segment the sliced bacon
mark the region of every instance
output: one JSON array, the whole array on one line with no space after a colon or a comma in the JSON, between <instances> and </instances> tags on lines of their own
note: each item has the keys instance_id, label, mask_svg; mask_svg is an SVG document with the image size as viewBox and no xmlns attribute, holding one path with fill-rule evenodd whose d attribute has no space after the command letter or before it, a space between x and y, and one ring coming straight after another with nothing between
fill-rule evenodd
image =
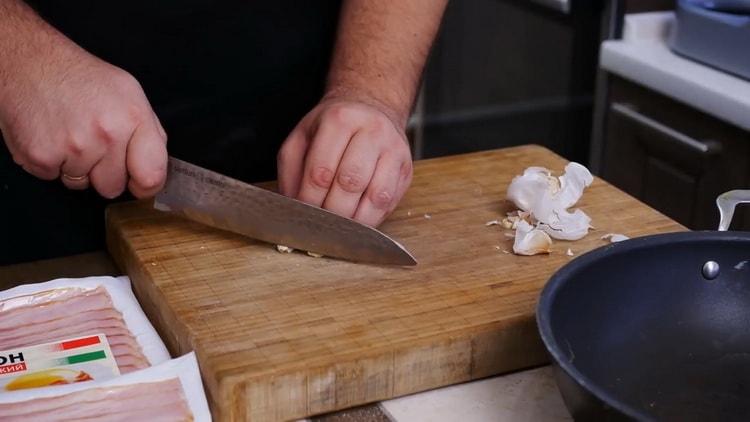
<instances>
[{"instance_id":1,"label":"sliced bacon","mask_svg":"<svg viewBox=\"0 0 750 422\"><path fill-rule=\"evenodd\" d=\"M161 422L190 422L194 421L192 413L185 402L170 405L166 407L163 406L155 409L135 410L125 413L110 415L104 415L96 417L76 419L79 422L129 422L138 421Z\"/></svg>"},{"instance_id":2,"label":"sliced bacon","mask_svg":"<svg viewBox=\"0 0 750 422\"><path fill-rule=\"evenodd\" d=\"M123 323L118 327L94 327L87 330L82 330L77 326L65 326L54 332L47 332L29 336L7 340L0 338L0 350L7 350L20 347L24 347L64 340L77 337L83 337L88 335L101 334L105 335L119 367L127 365L133 366L138 369L150 366L148 361L143 353L141 348L130 331ZM128 359L126 356L132 356Z\"/></svg>"},{"instance_id":3,"label":"sliced bacon","mask_svg":"<svg viewBox=\"0 0 750 422\"><path fill-rule=\"evenodd\" d=\"M142 369L148 367L149 365L148 361L142 356L136 356L128 354L123 355L115 355L114 357L118 367L122 374L122 367L132 367L136 369Z\"/></svg>"},{"instance_id":4,"label":"sliced bacon","mask_svg":"<svg viewBox=\"0 0 750 422\"><path fill-rule=\"evenodd\" d=\"M14 341L19 338L28 337L38 335L46 336L50 333L54 333L64 329L74 328L81 331L110 327L114 328L127 326L119 314L116 310L99 311L88 312L81 316L75 315L68 318L45 322L38 324L34 324L21 327L7 333L0 333L0 351L3 343Z\"/></svg>"},{"instance_id":5,"label":"sliced bacon","mask_svg":"<svg viewBox=\"0 0 750 422\"><path fill-rule=\"evenodd\" d=\"M177 378L169 380L120 386L89 389L54 397L41 398L14 403L0 404L0 420L7 421L50 420L89 420L93 421L130 420L190 420L192 416L186 402L180 382ZM165 417L172 419L161 419Z\"/></svg>"},{"instance_id":6,"label":"sliced bacon","mask_svg":"<svg viewBox=\"0 0 750 422\"><path fill-rule=\"evenodd\" d=\"M149 363L136 339L126 325L120 312L115 308L108 293L104 287L100 286L95 289L65 288L41 292L37 294L13 298L0 301L0 350L5 350L65 340L72 338L95 334L104 334L122 374L147 367Z\"/></svg>"},{"instance_id":7,"label":"sliced bacon","mask_svg":"<svg viewBox=\"0 0 750 422\"><path fill-rule=\"evenodd\" d=\"M54 332L40 333L35 335L12 339L5 341L0 339L0 350L6 350L19 347L23 347L64 340L76 337L100 333L106 335L109 342L119 341L121 343L127 341L126 339L132 339L132 335L128 329L124 326L118 327L105 327L81 330L74 326L62 327Z\"/></svg>"},{"instance_id":8,"label":"sliced bacon","mask_svg":"<svg viewBox=\"0 0 750 422\"><path fill-rule=\"evenodd\" d=\"M48 331L56 331L63 327L74 325L83 326L94 324L103 327L112 327L119 321L120 325L125 325L121 312L113 308L111 309L98 309L94 311L82 312L73 312L66 316L48 321L41 322L36 324L28 324L20 325L12 329L0 331L0 341L25 335L30 335Z\"/></svg>"},{"instance_id":9,"label":"sliced bacon","mask_svg":"<svg viewBox=\"0 0 750 422\"><path fill-rule=\"evenodd\" d=\"M36 324L43 322L67 317L75 313L103 309L114 309L111 299L107 292L102 288L98 288L92 291L88 291L84 294L71 297L61 301L52 301L37 305L14 308L7 311L0 312L0 330L9 330L21 325Z\"/></svg>"},{"instance_id":10,"label":"sliced bacon","mask_svg":"<svg viewBox=\"0 0 750 422\"><path fill-rule=\"evenodd\" d=\"M96 289L85 288L81 287L60 287L28 294L15 296L0 300L0 312L3 312L25 307L32 307L41 304L53 301L61 301L71 297L95 291Z\"/></svg>"}]
</instances>

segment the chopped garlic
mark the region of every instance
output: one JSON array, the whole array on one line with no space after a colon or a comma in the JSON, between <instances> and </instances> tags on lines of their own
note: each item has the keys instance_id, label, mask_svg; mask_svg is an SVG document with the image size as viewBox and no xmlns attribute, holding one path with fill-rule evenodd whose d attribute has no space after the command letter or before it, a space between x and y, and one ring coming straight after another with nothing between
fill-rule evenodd
<instances>
[{"instance_id":1,"label":"chopped garlic","mask_svg":"<svg viewBox=\"0 0 750 422\"><path fill-rule=\"evenodd\" d=\"M276 245L276 248L278 252L283 253L291 253L295 250L294 249L283 245Z\"/></svg>"},{"instance_id":2,"label":"chopped garlic","mask_svg":"<svg viewBox=\"0 0 750 422\"><path fill-rule=\"evenodd\" d=\"M424 218L429 220L430 219L433 217L429 214L425 213L424 216Z\"/></svg>"},{"instance_id":3,"label":"chopped garlic","mask_svg":"<svg viewBox=\"0 0 750 422\"><path fill-rule=\"evenodd\" d=\"M592 183L593 177L585 167L577 163L570 162L566 167L564 174L558 178L553 177L548 169L537 167L528 167L522 175L515 177L508 188L507 197L511 201L523 211L530 213L530 217L539 222L538 228L555 238L566 240L577 240L587 235L591 220L582 210L566 211L580 199L584 189Z\"/></svg>"},{"instance_id":4,"label":"chopped garlic","mask_svg":"<svg viewBox=\"0 0 750 422\"><path fill-rule=\"evenodd\" d=\"M620 242L629 239L629 237L621 234L612 233L608 233L601 237L602 240L609 240L611 244L612 243Z\"/></svg>"},{"instance_id":5,"label":"chopped garlic","mask_svg":"<svg viewBox=\"0 0 750 422\"><path fill-rule=\"evenodd\" d=\"M487 226L500 225L500 221L496 220L492 220L487 222L486 221L485 226Z\"/></svg>"},{"instance_id":6,"label":"chopped garlic","mask_svg":"<svg viewBox=\"0 0 750 422\"><path fill-rule=\"evenodd\" d=\"M508 229L515 229L518 222L518 221L522 220L517 216L510 216L503 219L502 222L503 227L507 228Z\"/></svg>"},{"instance_id":7,"label":"chopped garlic","mask_svg":"<svg viewBox=\"0 0 750 422\"><path fill-rule=\"evenodd\" d=\"M520 255L534 255L544 253L549 253L552 241L548 234L532 226L522 219L517 225L515 239L513 247L513 253Z\"/></svg>"},{"instance_id":8,"label":"chopped garlic","mask_svg":"<svg viewBox=\"0 0 750 422\"><path fill-rule=\"evenodd\" d=\"M573 251L569 248L568 247L566 254L566 255L570 256L574 256L574 255Z\"/></svg>"}]
</instances>

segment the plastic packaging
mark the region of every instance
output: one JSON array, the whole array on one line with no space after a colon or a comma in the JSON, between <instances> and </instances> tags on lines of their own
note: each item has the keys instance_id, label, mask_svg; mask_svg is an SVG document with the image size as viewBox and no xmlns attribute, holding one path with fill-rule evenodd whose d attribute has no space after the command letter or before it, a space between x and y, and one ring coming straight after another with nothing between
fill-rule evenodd
<instances>
[{"instance_id":1,"label":"plastic packaging","mask_svg":"<svg viewBox=\"0 0 750 422\"><path fill-rule=\"evenodd\" d=\"M64 278L41 283L23 285L0 292L0 312L35 303L60 299L80 293L79 289L92 290L102 286L109 295L116 310L120 312L126 325L141 348L145 357L152 366L169 360L170 356L163 342L143 312L131 289L129 277L114 277L103 276L74 279Z\"/></svg>"},{"instance_id":2,"label":"plastic packaging","mask_svg":"<svg viewBox=\"0 0 750 422\"><path fill-rule=\"evenodd\" d=\"M179 379L187 406L196 422L205 422L212 421L205 395L195 354L191 352L178 358L144 369L126 374L106 381L82 383L15 391L0 394L0 420L4 411L7 412L11 406L23 406L25 401L48 398L56 398L81 391L100 392L105 396L116 389L112 387L127 386ZM106 414L98 416L115 419L117 414L110 415ZM148 417L158 420L158 414L153 414ZM72 399L80 396L72 394Z\"/></svg>"}]
</instances>

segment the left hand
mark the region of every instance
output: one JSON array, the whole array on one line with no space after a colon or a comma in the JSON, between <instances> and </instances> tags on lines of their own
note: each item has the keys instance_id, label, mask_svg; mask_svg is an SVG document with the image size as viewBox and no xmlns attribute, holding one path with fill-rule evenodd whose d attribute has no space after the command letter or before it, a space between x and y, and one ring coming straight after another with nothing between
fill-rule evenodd
<instances>
[{"instance_id":1,"label":"left hand","mask_svg":"<svg viewBox=\"0 0 750 422\"><path fill-rule=\"evenodd\" d=\"M282 194L293 197L371 226L377 226L393 211L409 186L412 175L412 162L410 150L403 128L390 114L386 108L356 100L337 98L329 98L323 100L301 120L282 145L277 158L279 187Z\"/></svg>"}]
</instances>

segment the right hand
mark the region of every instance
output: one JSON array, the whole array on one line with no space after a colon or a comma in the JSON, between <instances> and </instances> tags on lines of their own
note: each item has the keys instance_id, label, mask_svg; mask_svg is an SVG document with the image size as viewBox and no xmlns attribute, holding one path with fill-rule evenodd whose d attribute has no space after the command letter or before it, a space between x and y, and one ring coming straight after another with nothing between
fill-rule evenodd
<instances>
[{"instance_id":1,"label":"right hand","mask_svg":"<svg viewBox=\"0 0 750 422\"><path fill-rule=\"evenodd\" d=\"M160 190L165 180L167 163L166 134L150 105L139 83L128 73L95 57L76 46L66 46L45 54L36 55L12 68L5 87L0 82L0 129L14 161L36 177L47 180L59 178L69 189L86 189L90 185L104 197L113 198L120 195L127 186L133 195L140 198L152 196Z\"/></svg>"}]
</instances>

